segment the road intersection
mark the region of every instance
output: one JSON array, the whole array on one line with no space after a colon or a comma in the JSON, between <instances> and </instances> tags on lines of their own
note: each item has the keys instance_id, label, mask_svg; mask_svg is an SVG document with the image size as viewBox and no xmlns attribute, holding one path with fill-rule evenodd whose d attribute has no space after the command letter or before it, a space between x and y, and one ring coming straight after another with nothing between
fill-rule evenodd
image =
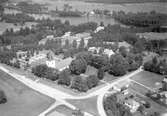
<instances>
[{"instance_id":1,"label":"road intersection","mask_svg":"<svg viewBox=\"0 0 167 116\"><path fill-rule=\"evenodd\" d=\"M73 105L67 102L66 99L72 99L76 100L83 99L92 98L90 97L98 96L97 103L97 107L100 116L106 116L106 114L104 110L103 103L103 99L105 95L108 91L111 88L116 84L118 84L123 81L127 80L131 77L137 74L142 71L142 68L140 68L137 70L131 73L113 81L113 82L106 84L106 86L102 87L101 88L90 93L82 96L76 96L69 94L57 89L51 87L44 84L37 82L39 81L34 81L28 78L24 75L20 75L13 71L11 71L3 66L1 64L0 66L0 70L4 71L5 72L10 75L17 80L23 83L34 90L39 92L54 99L71 108L71 109L75 109L77 108ZM39 116L44 116L50 111L55 108L58 104L54 103L46 111L42 112ZM92 114L85 112L85 115L88 116L93 116Z\"/></svg>"}]
</instances>

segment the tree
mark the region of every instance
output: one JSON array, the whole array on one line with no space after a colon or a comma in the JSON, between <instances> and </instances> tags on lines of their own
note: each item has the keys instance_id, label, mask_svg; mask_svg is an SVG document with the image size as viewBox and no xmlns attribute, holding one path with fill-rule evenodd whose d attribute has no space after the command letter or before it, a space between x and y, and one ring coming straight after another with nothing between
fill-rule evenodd
<instances>
[{"instance_id":1,"label":"tree","mask_svg":"<svg viewBox=\"0 0 167 116\"><path fill-rule=\"evenodd\" d=\"M37 76L41 78L44 78L46 76L48 69L49 68L45 65L39 65L37 66L32 68L32 73Z\"/></svg>"},{"instance_id":2,"label":"tree","mask_svg":"<svg viewBox=\"0 0 167 116\"><path fill-rule=\"evenodd\" d=\"M55 81L58 79L59 75L58 76L58 71L54 69L50 68L45 65L39 65L33 68L32 69L32 73L35 73L33 74L41 78L45 78L50 80Z\"/></svg>"},{"instance_id":3,"label":"tree","mask_svg":"<svg viewBox=\"0 0 167 116\"><path fill-rule=\"evenodd\" d=\"M125 74L126 74L126 73L128 69L128 63L125 58L121 55L119 54L114 54L116 55L112 55L110 58L110 62L111 66L110 65L109 73L114 75L115 76L121 76Z\"/></svg>"},{"instance_id":4,"label":"tree","mask_svg":"<svg viewBox=\"0 0 167 116\"><path fill-rule=\"evenodd\" d=\"M134 53L140 53L144 51L145 49L145 44L144 40L140 39L138 39L136 43L134 45Z\"/></svg>"},{"instance_id":5,"label":"tree","mask_svg":"<svg viewBox=\"0 0 167 116\"><path fill-rule=\"evenodd\" d=\"M75 40L73 40L72 47L76 49L77 47L77 41Z\"/></svg>"},{"instance_id":6,"label":"tree","mask_svg":"<svg viewBox=\"0 0 167 116\"><path fill-rule=\"evenodd\" d=\"M79 109L77 109L72 112L73 116L84 116L84 113Z\"/></svg>"},{"instance_id":7,"label":"tree","mask_svg":"<svg viewBox=\"0 0 167 116\"><path fill-rule=\"evenodd\" d=\"M89 52L79 52L81 53L77 54L76 59L84 59L87 63L89 66L92 62L93 55Z\"/></svg>"},{"instance_id":8,"label":"tree","mask_svg":"<svg viewBox=\"0 0 167 116\"><path fill-rule=\"evenodd\" d=\"M104 26L104 22L102 20L100 23L100 26L104 27L102 26Z\"/></svg>"},{"instance_id":9,"label":"tree","mask_svg":"<svg viewBox=\"0 0 167 116\"><path fill-rule=\"evenodd\" d=\"M167 91L167 83L163 81L162 82L162 89L163 91Z\"/></svg>"},{"instance_id":10,"label":"tree","mask_svg":"<svg viewBox=\"0 0 167 116\"><path fill-rule=\"evenodd\" d=\"M91 76L87 77L87 84L89 89L90 89L98 85L99 80L96 75L89 75Z\"/></svg>"},{"instance_id":11,"label":"tree","mask_svg":"<svg viewBox=\"0 0 167 116\"><path fill-rule=\"evenodd\" d=\"M140 105L138 109L138 111L142 114L144 114L145 107L142 105Z\"/></svg>"},{"instance_id":12,"label":"tree","mask_svg":"<svg viewBox=\"0 0 167 116\"><path fill-rule=\"evenodd\" d=\"M108 65L109 61L107 57L103 56L99 56L95 55L97 56L93 56L91 62L91 64L90 65L98 69L103 67L107 65Z\"/></svg>"},{"instance_id":13,"label":"tree","mask_svg":"<svg viewBox=\"0 0 167 116\"><path fill-rule=\"evenodd\" d=\"M153 59L148 61L144 63L144 68L147 72L148 71L160 74L164 75L167 74L167 69L166 71L167 67L167 62L163 59L155 57Z\"/></svg>"},{"instance_id":14,"label":"tree","mask_svg":"<svg viewBox=\"0 0 167 116\"><path fill-rule=\"evenodd\" d=\"M87 92L89 88L88 87L86 79L84 79L80 76L76 77L73 79L73 81L71 87L73 89L75 89L81 92Z\"/></svg>"},{"instance_id":15,"label":"tree","mask_svg":"<svg viewBox=\"0 0 167 116\"><path fill-rule=\"evenodd\" d=\"M160 116L162 115L158 112L155 112L148 114L148 116Z\"/></svg>"},{"instance_id":16,"label":"tree","mask_svg":"<svg viewBox=\"0 0 167 116\"><path fill-rule=\"evenodd\" d=\"M105 73L103 68L99 68L98 71L97 76L99 80L102 80L104 77Z\"/></svg>"},{"instance_id":17,"label":"tree","mask_svg":"<svg viewBox=\"0 0 167 116\"><path fill-rule=\"evenodd\" d=\"M127 53L128 53L126 49L126 47L122 46L119 48L119 53L124 57L126 57Z\"/></svg>"},{"instance_id":18,"label":"tree","mask_svg":"<svg viewBox=\"0 0 167 116\"><path fill-rule=\"evenodd\" d=\"M70 74L69 70L65 69L64 71L60 72L58 82L58 84L69 86L71 82L71 80L69 76Z\"/></svg>"},{"instance_id":19,"label":"tree","mask_svg":"<svg viewBox=\"0 0 167 116\"><path fill-rule=\"evenodd\" d=\"M80 51L84 50L85 46L84 38L82 38L80 42L79 47L78 47Z\"/></svg>"},{"instance_id":20,"label":"tree","mask_svg":"<svg viewBox=\"0 0 167 116\"><path fill-rule=\"evenodd\" d=\"M119 103L118 100L117 96L118 95L114 94L110 96L107 96L104 100L104 104L103 102L104 108L105 110L108 115L109 116L132 116L132 115L129 109L124 106L124 105Z\"/></svg>"},{"instance_id":21,"label":"tree","mask_svg":"<svg viewBox=\"0 0 167 116\"><path fill-rule=\"evenodd\" d=\"M59 77L58 70L56 70L49 68L51 69L48 69L47 73L44 78L54 81L56 81Z\"/></svg>"},{"instance_id":22,"label":"tree","mask_svg":"<svg viewBox=\"0 0 167 116\"><path fill-rule=\"evenodd\" d=\"M102 55L104 51L104 48L100 48L99 50L99 54L101 54Z\"/></svg>"},{"instance_id":23,"label":"tree","mask_svg":"<svg viewBox=\"0 0 167 116\"><path fill-rule=\"evenodd\" d=\"M0 15L1 17L4 11L4 3L8 1L9 0L1 0L0 3Z\"/></svg>"},{"instance_id":24,"label":"tree","mask_svg":"<svg viewBox=\"0 0 167 116\"><path fill-rule=\"evenodd\" d=\"M86 61L82 58L78 59L76 59L72 61L69 67L70 71L74 74L79 75L82 73L86 73L85 72L87 68L87 64Z\"/></svg>"},{"instance_id":25,"label":"tree","mask_svg":"<svg viewBox=\"0 0 167 116\"><path fill-rule=\"evenodd\" d=\"M70 46L69 40L67 38L65 41L65 45L64 46L65 48L69 48Z\"/></svg>"},{"instance_id":26,"label":"tree","mask_svg":"<svg viewBox=\"0 0 167 116\"><path fill-rule=\"evenodd\" d=\"M128 63L129 67L128 65L128 71L133 71L137 69L141 66L143 61L142 57L139 56L141 55L130 53L128 53L126 57L126 59Z\"/></svg>"},{"instance_id":27,"label":"tree","mask_svg":"<svg viewBox=\"0 0 167 116\"><path fill-rule=\"evenodd\" d=\"M12 65L16 68L20 68L20 62L18 60Z\"/></svg>"}]
</instances>

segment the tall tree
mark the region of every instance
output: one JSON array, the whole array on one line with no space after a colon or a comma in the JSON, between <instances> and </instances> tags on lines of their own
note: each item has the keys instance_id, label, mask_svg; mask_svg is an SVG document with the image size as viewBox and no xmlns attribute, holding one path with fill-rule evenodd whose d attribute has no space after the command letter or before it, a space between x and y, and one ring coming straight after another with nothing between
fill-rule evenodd
<instances>
[{"instance_id":1,"label":"tall tree","mask_svg":"<svg viewBox=\"0 0 167 116\"><path fill-rule=\"evenodd\" d=\"M85 45L84 38L82 38L79 45L79 50L83 50L85 47Z\"/></svg>"},{"instance_id":2,"label":"tall tree","mask_svg":"<svg viewBox=\"0 0 167 116\"><path fill-rule=\"evenodd\" d=\"M66 38L64 47L68 49L70 46L69 40L67 39Z\"/></svg>"},{"instance_id":3,"label":"tall tree","mask_svg":"<svg viewBox=\"0 0 167 116\"><path fill-rule=\"evenodd\" d=\"M76 49L77 47L77 41L75 40L73 40L72 47Z\"/></svg>"},{"instance_id":4,"label":"tall tree","mask_svg":"<svg viewBox=\"0 0 167 116\"><path fill-rule=\"evenodd\" d=\"M105 73L103 68L99 68L98 70L98 74L97 75L98 79L102 80L104 77Z\"/></svg>"}]
</instances>

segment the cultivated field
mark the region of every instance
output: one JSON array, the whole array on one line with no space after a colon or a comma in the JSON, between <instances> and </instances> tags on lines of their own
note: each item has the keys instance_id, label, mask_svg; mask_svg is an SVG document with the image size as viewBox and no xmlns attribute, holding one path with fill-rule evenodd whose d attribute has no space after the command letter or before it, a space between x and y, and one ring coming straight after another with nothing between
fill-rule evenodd
<instances>
[{"instance_id":1,"label":"cultivated field","mask_svg":"<svg viewBox=\"0 0 167 116\"><path fill-rule=\"evenodd\" d=\"M50 106L54 101L53 99L49 98L46 96L42 95L39 93L34 91L16 80L5 73L1 71L0 72L0 88L6 92L8 102L5 104L1 104L0 107L0 116L36 116L42 112Z\"/></svg>"}]
</instances>

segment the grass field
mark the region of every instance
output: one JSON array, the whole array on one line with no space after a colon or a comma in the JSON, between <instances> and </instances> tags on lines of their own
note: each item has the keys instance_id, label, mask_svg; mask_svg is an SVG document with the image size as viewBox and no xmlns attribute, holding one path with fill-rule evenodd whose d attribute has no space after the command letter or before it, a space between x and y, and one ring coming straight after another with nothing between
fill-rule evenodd
<instances>
[{"instance_id":1,"label":"grass field","mask_svg":"<svg viewBox=\"0 0 167 116\"><path fill-rule=\"evenodd\" d=\"M8 75L5 73L1 71L0 72L0 88L4 91L7 97L8 102L5 104L1 104L0 107L0 116L36 116L48 108L54 101L53 99L49 98L46 96L42 95L39 93L34 91L21 83Z\"/></svg>"},{"instance_id":2,"label":"grass field","mask_svg":"<svg viewBox=\"0 0 167 116\"><path fill-rule=\"evenodd\" d=\"M88 99L76 100L67 100L67 101L78 108L91 114L95 116L100 116L97 109L97 96L89 98Z\"/></svg>"},{"instance_id":3,"label":"grass field","mask_svg":"<svg viewBox=\"0 0 167 116\"><path fill-rule=\"evenodd\" d=\"M151 88L156 88L157 87L156 83L160 83L163 79L164 77L160 75L153 73L145 71L143 71L141 72L136 75L132 77L131 78L131 79L136 81L142 84Z\"/></svg>"}]
</instances>

